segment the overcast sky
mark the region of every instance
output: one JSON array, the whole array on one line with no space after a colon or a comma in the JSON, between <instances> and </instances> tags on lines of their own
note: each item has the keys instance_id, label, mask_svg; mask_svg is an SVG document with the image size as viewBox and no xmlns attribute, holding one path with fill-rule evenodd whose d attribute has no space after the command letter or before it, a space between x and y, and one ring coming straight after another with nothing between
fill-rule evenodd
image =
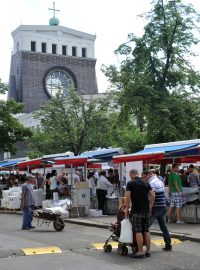
<instances>
[{"instance_id":1,"label":"overcast sky","mask_svg":"<svg viewBox=\"0 0 200 270\"><path fill-rule=\"evenodd\" d=\"M108 85L106 79L100 70L101 64L115 64L119 63L118 57L114 55L113 51L122 43L126 41L128 33L134 33L137 35L141 35L145 22L143 18L136 16L150 10L151 6L151 0L65 0L55 0L56 4L56 9L61 9L56 15L60 21L60 25L74 29L92 34L96 34L97 37L95 45L95 55L97 59L97 66L96 68L99 92L104 92ZM52 7L54 1L44 0L6 0L1 2L0 31L1 42L0 43L0 77L3 82L8 82L9 76L10 61L13 44L12 41L11 32L21 24L26 25L47 25L49 20L52 16L52 11L47 10ZM200 12L200 0L187 0L195 6L196 10Z\"/></svg>"}]
</instances>

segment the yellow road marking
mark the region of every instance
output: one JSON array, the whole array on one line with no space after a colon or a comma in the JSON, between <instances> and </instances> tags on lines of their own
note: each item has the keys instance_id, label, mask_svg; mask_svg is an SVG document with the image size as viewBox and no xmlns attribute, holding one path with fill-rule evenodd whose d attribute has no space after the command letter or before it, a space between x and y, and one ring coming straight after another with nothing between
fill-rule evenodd
<instances>
[{"instance_id":1,"label":"yellow road marking","mask_svg":"<svg viewBox=\"0 0 200 270\"><path fill-rule=\"evenodd\" d=\"M171 239L172 245L181 244L184 242L180 240L175 238L173 238Z\"/></svg>"},{"instance_id":2,"label":"yellow road marking","mask_svg":"<svg viewBox=\"0 0 200 270\"><path fill-rule=\"evenodd\" d=\"M151 243L156 244L154 245L160 246L165 245L165 243L163 239L157 239L155 240L151 240ZM103 250L103 247L105 243L93 243L95 244L91 244L95 249L99 250ZM182 244L183 242L178 239L174 238L171 238L171 242L173 246L174 245ZM113 249L117 249L118 247L118 243L116 242L109 242L107 243L111 245Z\"/></svg>"},{"instance_id":3,"label":"yellow road marking","mask_svg":"<svg viewBox=\"0 0 200 270\"><path fill-rule=\"evenodd\" d=\"M158 246L166 245L165 244L165 243L163 239L159 239L155 240L151 240L152 243ZM171 238L171 244L173 245L182 244L183 242L178 239L174 238Z\"/></svg>"},{"instance_id":4,"label":"yellow road marking","mask_svg":"<svg viewBox=\"0 0 200 270\"><path fill-rule=\"evenodd\" d=\"M58 254L56 253L62 253L62 250L58 247L54 246L51 246L47 247L43 247L29 248L25 248L21 250L25 253L24 254L28 256L33 255L51 254L53 253L56 254L54 253Z\"/></svg>"}]
</instances>

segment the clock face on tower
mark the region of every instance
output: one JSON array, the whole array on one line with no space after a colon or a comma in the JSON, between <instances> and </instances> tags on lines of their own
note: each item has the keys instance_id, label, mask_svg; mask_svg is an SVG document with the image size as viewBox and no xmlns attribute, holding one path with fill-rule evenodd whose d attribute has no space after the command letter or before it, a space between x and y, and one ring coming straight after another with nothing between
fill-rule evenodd
<instances>
[{"instance_id":1,"label":"clock face on tower","mask_svg":"<svg viewBox=\"0 0 200 270\"><path fill-rule=\"evenodd\" d=\"M75 82L72 76L66 69L62 68L53 68L55 69L51 69L46 75L44 82L44 86L47 93L50 97L54 97L58 94L63 95L65 98L68 94L68 92L70 88L75 87Z\"/></svg>"}]
</instances>

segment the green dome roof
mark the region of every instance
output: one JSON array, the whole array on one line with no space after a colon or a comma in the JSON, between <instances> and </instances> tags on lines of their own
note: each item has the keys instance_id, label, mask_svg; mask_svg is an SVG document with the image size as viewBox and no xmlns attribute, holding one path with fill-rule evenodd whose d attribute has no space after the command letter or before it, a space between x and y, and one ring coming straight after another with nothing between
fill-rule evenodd
<instances>
[{"instance_id":1,"label":"green dome roof","mask_svg":"<svg viewBox=\"0 0 200 270\"><path fill-rule=\"evenodd\" d=\"M54 26L59 25L59 19L55 17L51 17L53 18L50 18L49 23L49 25Z\"/></svg>"}]
</instances>

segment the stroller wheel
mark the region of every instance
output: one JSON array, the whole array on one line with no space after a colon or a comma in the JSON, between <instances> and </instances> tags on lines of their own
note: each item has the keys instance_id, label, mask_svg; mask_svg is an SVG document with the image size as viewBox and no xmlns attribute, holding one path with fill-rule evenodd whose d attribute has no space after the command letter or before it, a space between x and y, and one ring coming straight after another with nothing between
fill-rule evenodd
<instances>
[{"instance_id":1,"label":"stroller wheel","mask_svg":"<svg viewBox=\"0 0 200 270\"><path fill-rule=\"evenodd\" d=\"M120 246L119 245L117 251L119 255L122 255L123 253L122 247Z\"/></svg>"},{"instance_id":2,"label":"stroller wheel","mask_svg":"<svg viewBox=\"0 0 200 270\"><path fill-rule=\"evenodd\" d=\"M104 252L111 252L112 251L112 247L109 243L109 245L106 244L103 246Z\"/></svg>"},{"instance_id":3,"label":"stroller wheel","mask_svg":"<svg viewBox=\"0 0 200 270\"><path fill-rule=\"evenodd\" d=\"M134 245L132 248L132 252L134 255L137 251L137 249Z\"/></svg>"},{"instance_id":4,"label":"stroller wheel","mask_svg":"<svg viewBox=\"0 0 200 270\"><path fill-rule=\"evenodd\" d=\"M128 249L125 244L119 244L118 246L118 250L117 251L119 255L127 255L128 253Z\"/></svg>"},{"instance_id":5,"label":"stroller wheel","mask_svg":"<svg viewBox=\"0 0 200 270\"><path fill-rule=\"evenodd\" d=\"M123 255L126 255L124 256L128 255L128 249L125 245L125 247L123 247Z\"/></svg>"},{"instance_id":6,"label":"stroller wheel","mask_svg":"<svg viewBox=\"0 0 200 270\"><path fill-rule=\"evenodd\" d=\"M123 255L123 245L122 244L118 244L118 247L117 252L119 255Z\"/></svg>"}]
</instances>

